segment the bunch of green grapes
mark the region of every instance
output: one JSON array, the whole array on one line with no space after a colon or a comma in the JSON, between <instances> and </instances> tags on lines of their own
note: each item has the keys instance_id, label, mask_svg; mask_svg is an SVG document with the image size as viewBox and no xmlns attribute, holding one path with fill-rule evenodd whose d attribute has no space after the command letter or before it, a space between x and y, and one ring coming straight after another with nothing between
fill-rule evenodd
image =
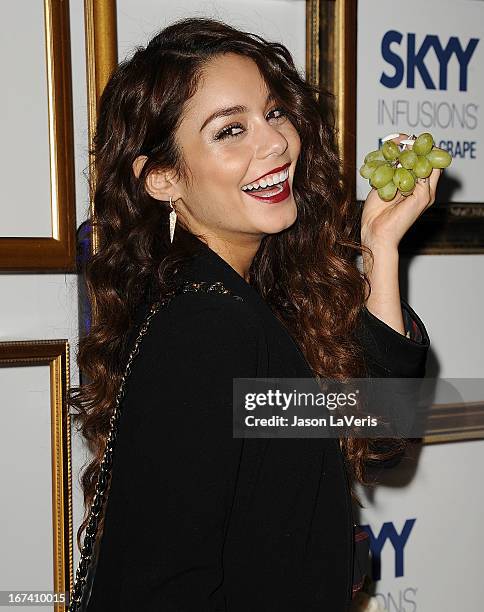
<instances>
[{"instance_id":1,"label":"bunch of green grapes","mask_svg":"<svg viewBox=\"0 0 484 612\"><path fill-rule=\"evenodd\" d=\"M418 137L414 135L398 144L391 139L399 135L397 134L390 135L385 138L380 149L371 152L366 155L363 166L358 170L363 178L368 179L371 186L376 188L381 199L385 201L392 201L399 190L404 197L410 195L414 189L418 178L427 178L435 167L442 169L448 167L452 161L452 157L447 151L434 146L434 139L430 133L422 133Z\"/></svg>"}]
</instances>

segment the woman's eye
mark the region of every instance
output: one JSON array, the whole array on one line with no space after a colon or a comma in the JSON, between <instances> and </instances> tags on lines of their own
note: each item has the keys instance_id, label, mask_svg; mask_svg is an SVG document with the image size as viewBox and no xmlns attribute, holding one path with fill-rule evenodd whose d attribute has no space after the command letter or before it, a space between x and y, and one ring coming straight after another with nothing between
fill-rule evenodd
<instances>
[{"instance_id":1,"label":"woman's eye","mask_svg":"<svg viewBox=\"0 0 484 612\"><path fill-rule=\"evenodd\" d=\"M280 113L278 117L274 117L277 119L285 116L285 112L284 109L280 108L276 108L269 112L273 113L276 112Z\"/></svg>"},{"instance_id":2,"label":"woman's eye","mask_svg":"<svg viewBox=\"0 0 484 612\"><path fill-rule=\"evenodd\" d=\"M224 128L219 132L218 132L214 138L216 140L222 140L228 138L236 137L242 134L244 132L239 132L233 133L232 130L239 129L244 130L243 126L239 123L235 123L237 124L232 124ZM279 113L279 116L273 118L278 119L285 116L285 111L281 108L277 108L270 111L269 115L273 113Z\"/></svg>"},{"instance_id":3,"label":"woman's eye","mask_svg":"<svg viewBox=\"0 0 484 612\"><path fill-rule=\"evenodd\" d=\"M235 134L231 133L231 130L236 129L242 128L243 127L239 124L233 124L224 128L219 132L218 132L214 138L216 140L221 140L230 137L239 136L240 132Z\"/></svg>"}]
</instances>

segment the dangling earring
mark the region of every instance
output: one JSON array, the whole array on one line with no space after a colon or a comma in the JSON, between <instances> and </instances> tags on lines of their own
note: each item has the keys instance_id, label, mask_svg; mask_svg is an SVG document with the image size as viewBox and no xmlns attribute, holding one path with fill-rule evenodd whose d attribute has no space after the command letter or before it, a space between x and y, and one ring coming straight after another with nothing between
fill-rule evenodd
<instances>
[{"instance_id":1,"label":"dangling earring","mask_svg":"<svg viewBox=\"0 0 484 612\"><path fill-rule=\"evenodd\" d=\"M170 235L170 241L172 244L173 240L173 239L176 221L177 217L175 209L173 206L172 201L172 196L170 196L170 200L169 202L171 209L171 211L169 215Z\"/></svg>"}]
</instances>

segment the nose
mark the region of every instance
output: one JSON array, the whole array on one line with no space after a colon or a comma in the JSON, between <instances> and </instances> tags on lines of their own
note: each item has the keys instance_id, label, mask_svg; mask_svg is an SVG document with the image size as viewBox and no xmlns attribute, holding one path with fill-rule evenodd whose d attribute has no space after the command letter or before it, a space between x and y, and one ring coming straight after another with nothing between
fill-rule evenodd
<instances>
[{"instance_id":1,"label":"nose","mask_svg":"<svg viewBox=\"0 0 484 612\"><path fill-rule=\"evenodd\" d=\"M257 125L254 131L254 139L256 152L255 156L259 159L263 159L271 155L278 156L283 155L288 146L288 142L284 135L276 129L267 123L264 118L261 123Z\"/></svg>"}]
</instances>

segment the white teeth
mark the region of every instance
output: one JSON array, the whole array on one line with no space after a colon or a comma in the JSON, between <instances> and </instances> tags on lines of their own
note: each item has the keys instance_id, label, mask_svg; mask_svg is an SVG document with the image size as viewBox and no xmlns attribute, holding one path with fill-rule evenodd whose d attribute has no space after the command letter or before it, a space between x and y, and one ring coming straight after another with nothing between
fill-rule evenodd
<instances>
[{"instance_id":1,"label":"white teeth","mask_svg":"<svg viewBox=\"0 0 484 612\"><path fill-rule=\"evenodd\" d=\"M393 139L394 138L396 138L400 135L397 133L395 134L390 134L383 138L382 137L382 142Z\"/></svg>"},{"instance_id":2,"label":"white teeth","mask_svg":"<svg viewBox=\"0 0 484 612\"><path fill-rule=\"evenodd\" d=\"M268 186L273 186L278 184L284 181L288 178L289 172L288 167L284 171L267 176L260 180L243 186L241 190L248 191L260 187L264 188Z\"/></svg>"},{"instance_id":3,"label":"white teeth","mask_svg":"<svg viewBox=\"0 0 484 612\"><path fill-rule=\"evenodd\" d=\"M416 141L413 139L407 139L400 141L400 144L410 145L414 145L412 144Z\"/></svg>"}]
</instances>

